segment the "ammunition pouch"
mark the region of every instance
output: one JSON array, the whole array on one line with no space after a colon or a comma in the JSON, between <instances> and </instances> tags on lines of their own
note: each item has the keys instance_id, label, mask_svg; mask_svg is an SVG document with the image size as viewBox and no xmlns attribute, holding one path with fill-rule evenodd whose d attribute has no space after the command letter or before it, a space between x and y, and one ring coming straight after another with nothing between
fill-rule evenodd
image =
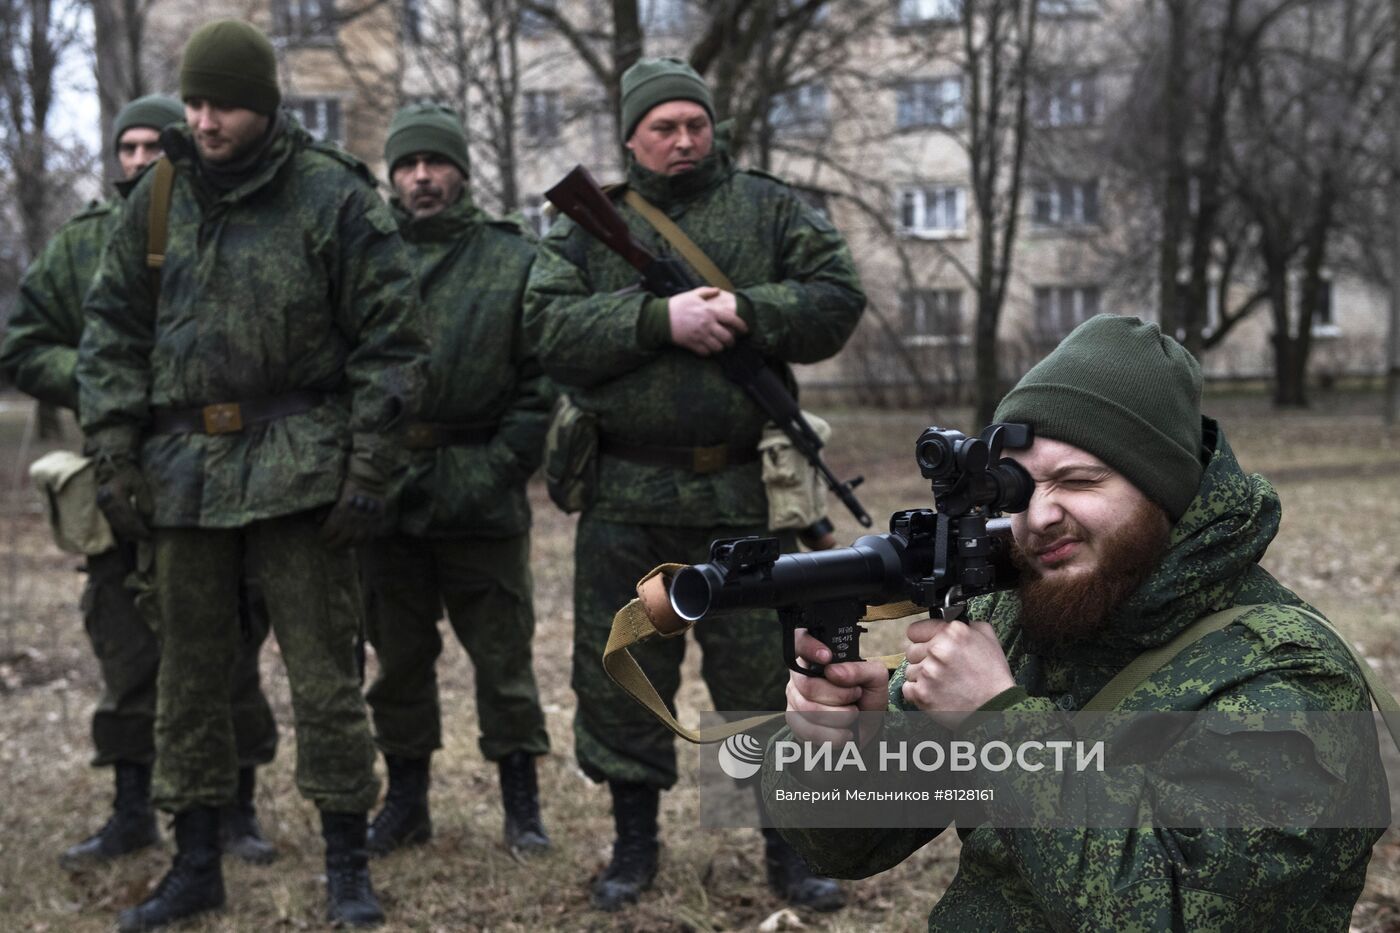
<instances>
[{"instance_id":1,"label":"ammunition pouch","mask_svg":"<svg viewBox=\"0 0 1400 933\"><path fill-rule=\"evenodd\" d=\"M96 461L68 451L55 451L33 462L29 470L31 482L42 498L55 542L60 549L73 554L94 555L103 553L115 546L116 540L106 519L97 503Z\"/></svg>"},{"instance_id":2,"label":"ammunition pouch","mask_svg":"<svg viewBox=\"0 0 1400 933\"><path fill-rule=\"evenodd\" d=\"M588 508L596 498L599 437L596 414L581 408L565 393L561 393L556 401L545 441L543 466L547 490L552 501L566 513L580 512Z\"/></svg>"},{"instance_id":3,"label":"ammunition pouch","mask_svg":"<svg viewBox=\"0 0 1400 933\"><path fill-rule=\"evenodd\" d=\"M765 428L757 449L762 461L762 477L768 504L768 527L773 531L786 530L803 531L825 517L825 487L816 470L796 448L786 433L770 422ZM808 412L802 414L825 445L832 432L827 422Z\"/></svg>"}]
</instances>

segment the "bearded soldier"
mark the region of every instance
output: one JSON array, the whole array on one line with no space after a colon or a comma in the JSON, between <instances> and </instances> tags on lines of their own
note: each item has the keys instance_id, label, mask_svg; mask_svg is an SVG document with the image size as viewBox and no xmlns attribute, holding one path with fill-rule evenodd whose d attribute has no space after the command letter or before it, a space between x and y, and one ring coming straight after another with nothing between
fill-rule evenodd
<instances>
[{"instance_id":1,"label":"bearded soldier","mask_svg":"<svg viewBox=\"0 0 1400 933\"><path fill-rule=\"evenodd\" d=\"M585 507L577 530L573 683L578 699L574 728L578 761L589 778L609 784L617 835L611 861L592 888L594 906L615 911L649 886L657 870L659 793L677 781L672 735L608 678L600 664L614 612L631 598L635 581L658 563L705 560L711 539L766 533L768 514L757 449L766 418L711 357L743 338L792 380L786 364L822 361L838 351L855 328L865 303L848 249L831 224L780 181L762 173L738 170L716 134L710 90L690 66L675 59L648 59L635 64L622 78L621 120L629 156L627 185L612 192L620 201L629 188L666 214L736 287L731 291L707 285L665 299L637 289L634 269L568 219L558 221L544 240L531 275L525 321L547 371L599 425L596 498ZM770 613L737 614L695 630L704 650L704 676L718 710L781 710L785 680L779 627ZM766 863L771 886L791 902L829 910L842 905L842 893L829 879L815 877L775 833L766 834ZM651 642L636 652L639 663L668 703L678 687L684 639ZM632 205L618 204L632 233L655 254L677 253Z\"/></svg>"},{"instance_id":2,"label":"bearded soldier","mask_svg":"<svg viewBox=\"0 0 1400 933\"><path fill-rule=\"evenodd\" d=\"M78 364L82 421L99 464L100 500L113 523L150 531L162 631L156 730L155 803L175 815L176 853L172 867L150 898L120 917L121 929L143 931L224 903L218 842L219 808L235 795L235 749L229 725L228 677L238 632L226 615L244 573L257 580L289 675L296 726L298 789L318 806L325 843L329 919L348 925L378 924L383 916L369 879L365 841L368 810L377 796L373 746L360 690L357 651L362 609L352 545L365 542L381 521L397 453L391 435L416 408L426 365L411 267L395 225L364 167L340 150L315 143L279 106L275 51L264 35L244 22L224 19L197 30L185 47L179 77L187 122L161 137L171 174L159 162L134 189L84 306L88 317Z\"/></svg>"},{"instance_id":3,"label":"bearded soldier","mask_svg":"<svg viewBox=\"0 0 1400 933\"><path fill-rule=\"evenodd\" d=\"M428 797L430 755L443 744L434 664L443 647L437 624L445 605L451 626L474 663L481 754L498 765L508 848L527 855L550 845L540 818L534 757L548 753L549 745L530 660L534 622L525 482L538 465L554 393L524 338L519 314L534 248L517 224L492 219L474 204L467 188L469 165L465 134L456 114L440 105L426 104L403 108L390 123L384 156L395 194L393 209L418 270L425 324L433 349L428 388L419 418L400 434L414 461L402 498L398 534L372 541L362 552L367 583L368 636L379 661L379 674L366 695L390 778L384 807L370 826L369 847L375 855L431 837Z\"/></svg>"},{"instance_id":4,"label":"bearded soldier","mask_svg":"<svg viewBox=\"0 0 1400 933\"><path fill-rule=\"evenodd\" d=\"M61 853L60 863L71 871L151 845L159 839L150 794L159 646L126 583L137 568L137 541L120 530L114 547L86 557L87 578L81 602L85 627L99 664L104 690L93 717L94 766L112 766L116 790L111 818L98 832ZM18 387L40 401L73 410L79 406L75 369L83 327L82 300L96 273L102 247L119 222L123 201L143 169L161 155L160 130L183 119L181 103L163 95L151 95L128 102L114 120L113 142L123 179L116 184L118 196L91 205L62 227L23 277L17 308L0 351L0 366ZM239 766L236 802L225 809L222 825L223 849L256 864L271 861L277 853L261 835L254 808L255 766L273 760L277 736L272 713L260 687L257 660L268 626L256 591L245 589L240 600L244 624L232 678L233 725Z\"/></svg>"}]
</instances>

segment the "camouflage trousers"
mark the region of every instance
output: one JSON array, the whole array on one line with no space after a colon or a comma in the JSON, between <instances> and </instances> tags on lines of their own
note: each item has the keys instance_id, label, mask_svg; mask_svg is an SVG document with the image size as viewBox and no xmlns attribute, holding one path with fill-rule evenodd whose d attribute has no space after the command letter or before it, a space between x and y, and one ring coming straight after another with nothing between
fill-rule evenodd
<instances>
[{"instance_id":1,"label":"camouflage trousers","mask_svg":"<svg viewBox=\"0 0 1400 933\"><path fill-rule=\"evenodd\" d=\"M593 781L627 781L669 789L677 779L673 733L608 677L601 663L614 614L635 596L636 582L661 562L693 563L707 561L713 539L769 533L761 527L689 528L609 522L584 515L578 525L575 554L575 617L572 682L577 698L574 731L578 764ZM773 611L741 612L705 620L691 630L703 650L701 671L716 710L784 710L787 672L782 655L781 629ZM673 713L687 638L654 638L631 649L632 654ZM784 539L784 551L795 550L795 539Z\"/></svg>"},{"instance_id":2,"label":"camouflage trousers","mask_svg":"<svg viewBox=\"0 0 1400 933\"><path fill-rule=\"evenodd\" d=\"M109 766L119 761L149 764L155 759L154 737L159 647L156 633L138 608L127 579L137 569L135 546L122 542L113 549L86 559L87 578L81 600L84 625L102 674L103 692L92 719L91 733L95 749L93 766ZM243 588L238 605L241 635L233 668L230 700L237 757L240 767L264 764L274 759L277 741L276 723L259 681L258 656L269 629L266 612L256 588Z\"/></svg>"},{"instance_id":3,"label":"camouflage trousers","mask_svg":"<svg viewBox=\"0 0 1400 933\"><path fill-rule=\"evenodd\" d=\"M296 782L300 791L323 811L367 812L377 796L373 748L362 698L357 647L362 625L362 609L354 552L327 548L319 539L319 512L301 512L231 529L161 528L155 530L155 588L161 615L162 652L158 686L153 800L163 809L176 812L199 806L221 806L235 797L237 760L228 695L239 633L229 608L236 603L239 579L246 574L262 591L290 685L297 740Z\"/></svg>"},{"instance_id":4,"label":"camouflage trousers","mask_svg":"<svg viewBox=\"0 0 1400 933\"><path fill-rule=\"evenodd\" d=\"M504 539L391 537L377 539L361 550L366 586L367 634L378 658L379 672L366 697L371 709L377 746L386 754L423 759L441 746L441 715L435 667L443 646L438 623L445 607L450 624L474 665L476 706L480 729L479 748L485 760L498 760L517 750L543 756L550 748L532 666L533 586L529 566L529 534Z\"/></svg>"}]
</instances>

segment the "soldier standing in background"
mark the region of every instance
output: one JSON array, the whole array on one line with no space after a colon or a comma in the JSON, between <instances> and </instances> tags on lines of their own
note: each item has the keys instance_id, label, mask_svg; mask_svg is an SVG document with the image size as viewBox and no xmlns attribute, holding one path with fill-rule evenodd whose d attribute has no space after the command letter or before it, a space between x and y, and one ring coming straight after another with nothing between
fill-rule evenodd
<instances>
[{"instance_id":1,"label":"soldier standing in background","mask_svg":"<svg viewBox=\"0 0 1400 933\"><path fill-rule=\"evenodd\" d=\"M72 871L149 846L159 839L150 793L159 645L156 636L125 582L137 569L137 540L119 534L114 548L86 557L87 579L81 601L85 627L100 669L104 691L92 718L93 766L112 766L116 790L112 815L98 832L61 853L60 864ZM102 247L118 223L124 199L145 167L161 156L160 131L185 117L177 99L153 94L128 103L114 121L113 142L124 179L116 183L118 196L90 205L61 228L21 280L19 300L0 353L0 369L22 390L42 402L77 411L78 387L75 370L83 327L82 299L96 274ZM262 837L253 804L256 766L273 760L277 738L275 721L259 684L258 653L267 633L267 621L256 592L245 592L240 600L245 637L240 642L232 678L233 725L239 766L237 796L222 820L224 850L256 864L273 861L277 851Z\"/></svg>"},{"instance_id":2,"label":"soldier standing in background","mask_svg":"<svg viewBox=\"0 0 1400 933\"><path fill-rule=\"evenodd\" d=\"M401 500L397 534L373 540L361 550L367 587L367 632L379 661L379 674L367 694L378 746L384 755L390 782L383 808L369 828L369 849L375 855L431 837L428 797L430 755L443 745L435 665L443 646L437 623L444 610L474 665L481 754L498 765L508 848L526 855L550 846L539 815L535 757L548 753L549 743L532 668L531 643L535 626L526 480L538 468L554 392L521 332L521 303L535 248L515 222L494 220L474 204L467 187L469 164L465 133L455 112L428 103L401 109L390 124L384 155L394 192L393 211L417 267L425 327L433 350L421 419L401 434L414 459Z\"/></svg>"},{"instance_id":3,"label":"soldier standing in background","mask_svg":"<svg viewBox=\"0 0 1400 933\"><path fill-rule=\"evenodd\" d=\"M382 520L397 448L392 435L416 410L427 365L412 270L393 220L363 165L339 149L317 143L279 106L276 54L266 37L245 22L224 19L199 28L185 46L179 77L187 125L172 127L161 138L172 173L163 189L161 163L137 183L84 305L88 317L78 364L82 421L99 468L100 500L112 524L151 530L162 633L156 729L155 803L175 814L176 854L170 870L150 898L119 917L124 932L158 927L224 903L218 836L220 808L236 794L236 762L227 687L238 635L227 612L245 572L260 584L288 674L296 723L298 788L319 808L325 845L329 920L364 927L384 919L368 875L365 814L377 797L373 746L360 688L356 643L364 618L352 545L364 543ZM153 209L167 196L168 236L157 278L148 264Z\"/></svg>"},{"instance_id":4,"label":"soldier standing in background","mask_svg":"<svg viewBox=\"0 0 1400 933\"><path fill-rule=\"evenodd\" d=\"M734 293L706 286L664 299L636 289L636 271L568 219L558 221L541 244L526 302L526 324L547 373L598 421L597 498L585 507L577 530L573 683L578 699L574 726L578 762L589 778L609 784L617 835L611 862L593 885L594 906L615 911L650 885L657 869L659 792L677 781L673 736L607 676L601 662L614 613L632 597L635 581L663 561L706 561L711 539L766 534L768 513L757 448L766 416L709 356L745 338L793 383L786 363L813 363L835 354L855 328L865 302L849 251L835 229L782 182L763 173L738 170L715 131L710 90L690 66L676 59L646 59L622 76L622 125L630 158L626 185L666 213L736 286ZM785 704L780 628L770 612L750 612L719 618L694 631L704 650L703 674L718 710L781 710ZM765 831L769 885L791 903L833 910L845 901L836 883L813 875L776 833ZM678 688L685 639L655 640L633 651L639 664L668 704ZM639 213L624 204L619 209L636 237L657 255L675 252Z\"/></svg>"}]
</instances>

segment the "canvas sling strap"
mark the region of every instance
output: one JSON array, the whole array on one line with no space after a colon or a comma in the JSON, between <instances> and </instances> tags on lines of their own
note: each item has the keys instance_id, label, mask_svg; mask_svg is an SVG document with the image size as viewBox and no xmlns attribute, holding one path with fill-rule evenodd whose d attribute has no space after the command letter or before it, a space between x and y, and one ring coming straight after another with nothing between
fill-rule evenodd
<instances>
[{"instance_id":1,"label":"canvas sling strap","mask_svg":"<svg viewBox=\"0 0 1400 933\"><path fill-rule=\"evenodd\" d=\"M656 567L637 584L637 596L615 615L603 658L604 668L612 679L677 735L693 743L704 744L722 741L728 737L782 717L782 713L768 713L725 724L696 730L684 726L678 722L630 652L631 646L652 637L682 637L693 624L678 617L671 608L669 598L669 581L684 565L671 563ZM862 622L892 620L927 612L911 601L870 608ZM876 658L890 670L897 668L904 658L902 654Z\"/></svg>"},{"instance_id":2,"label":"canvas sling strap","mask_svg":"<svg viewBox=\"0 0 1400 933\"><path fill-rule=\"evenodd\" d=\"M168 158L162 157L153 166L154 175L149 205L146 265L150 273L154 293L159 293L161 273L165 260L168 237L168 219L174 180L174 166Z\"/></svg>"},{"instance_id":3,"label":"canvas sling strap","mask_svg":"<svg viewBox=\"0 0 1400 933\"><path fill-rule=\"evenodd\" d=\"M662 211L630 187L624 194L624 202L644 218L668 242L708 285L731 292L735 291L733 283L684 232Z\"/></svg>"},{"instance_id":4,"label":"canvas sling strap","mask_svg":"<svg viewBox=\"0 0 1400 933\"><path fill-rule=\"evenodd\" d=\"M1114 710L1133 692L1187 648L1211 633L1221 631L1257 605L1240 605L1198 619L1166 644L1146 651L1139 655L1105 685L1083 708L1083 712L1108 712ZM1315 621L1333 635L1347 651L1362 676L1371 699L1382 715L1393 741L1400 749L1400 705L1380 680L1369 664L1330 622L1318 614L1300 606L1287 606L1292 610Z\"/></svg>"}]
</instances>

